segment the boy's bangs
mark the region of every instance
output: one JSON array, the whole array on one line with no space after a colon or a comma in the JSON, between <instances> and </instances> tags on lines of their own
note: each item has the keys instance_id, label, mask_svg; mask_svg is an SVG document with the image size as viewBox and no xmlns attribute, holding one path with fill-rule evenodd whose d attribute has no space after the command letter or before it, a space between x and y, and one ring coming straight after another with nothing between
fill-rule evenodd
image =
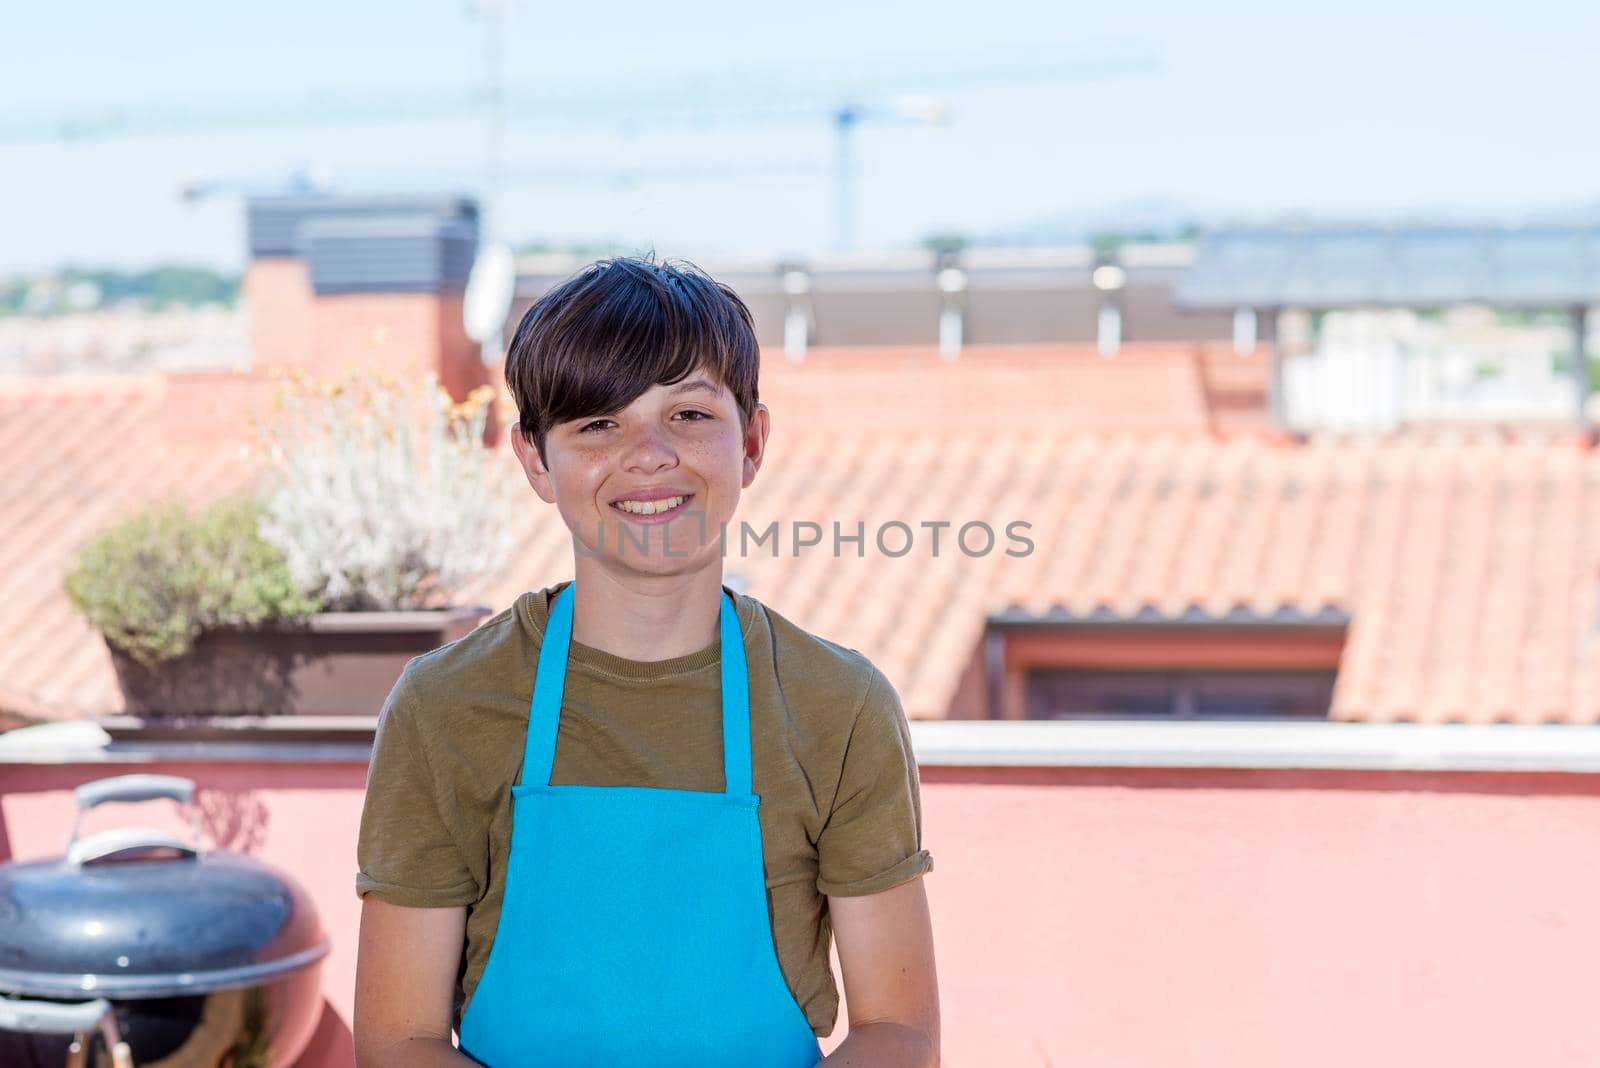
<instances>
[{"instance_id":1,"label":"boy's bangs","mask_svg":"<svg viewBox=\"0 0 1600 1068\"><path fill-rule=\"evenodd\" d=\"M656 385L673 385L702 369L729 388L746 423L756 405L759 351L749 310L733 291L693 268L623 258L599 261L541 297L525 315L509 348L505 375L520 408L522 427L543 453L544 438L554 426L576 419L617 413Z\"/></svg>"},{"instance_id":2,"label":"boy's bangs","mask_svg":"<svg viewBox=\"0 0 1600 1068\"><path fill-rule=\"evenodd\" d=\"M638 306L616 309L600 305L584 323L584 328L546 362L545 395L549 398L548 427L570 420L619 412L656 385L674 385L703 367L719 381L726 382L727 354L716 346L703 348L708 333L703 322L692 329L654 302L638 302Z\"/></svg>"}]
</instances>

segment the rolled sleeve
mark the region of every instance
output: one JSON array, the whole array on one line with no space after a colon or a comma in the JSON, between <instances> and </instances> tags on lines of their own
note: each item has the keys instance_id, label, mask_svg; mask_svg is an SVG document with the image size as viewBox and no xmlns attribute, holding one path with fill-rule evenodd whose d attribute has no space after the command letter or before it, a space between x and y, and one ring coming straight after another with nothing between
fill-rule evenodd
<instances>
[{"instance_id":1,"label":"rolled sleeve","mask_svg":"<svg viewBox=\"0 0 1600 1068\"><path fill-rule=\"evenodd\" d=\"M463 858L456 831L450 826L438 801L437 784L429 766L419 727L417 702L409 672L402 672L380 714L368 773L357 847L356 893L364 898L369 893L393 904L415 907L443 907L471 904L482 894Z\"/></svg>"},{"instance_id":2,"label":"rolled sleeve","mask_svg":"<svg viewBox=\"0 0 1600 1068\"><path fill-rule=\"evenodd\" d=\"M898 693L880 670L873 666L871 680L851 727L835 801L818 840L818 892L833 896L861 896L894 887L933 869L933 857L922 845L920 782L908 725Z\"/></svg>"}]
</instances>

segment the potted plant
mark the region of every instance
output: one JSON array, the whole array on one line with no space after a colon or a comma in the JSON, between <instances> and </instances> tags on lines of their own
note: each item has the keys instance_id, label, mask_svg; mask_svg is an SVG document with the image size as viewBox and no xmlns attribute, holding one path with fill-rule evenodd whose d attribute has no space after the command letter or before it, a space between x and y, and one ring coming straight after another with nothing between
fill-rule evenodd
<instances>
[{"instance_id":1,"label":"potted plant","mask_svg":"<svg viewBox=\"0 0 1600 1068\"><path fill-rule=\"evenodd\" d=\"M272 420L255 424L263 478L253 491L215 502L194 514L165 502L102 533L83 549L66 581L68 595L106 639L129 715L168 723L220 716L374 716L407 660L468 633L491 610L468 599L503 562L510 550L510 482L489 467L495 457L481 446L494 392L486 386L456 404L431 376L407 388L388 374L326 381L295 373L280 393Z\"/></svg>"},{"instance_id":2,"label":"potted plant","mask_svg":"<svg viewBox=\"0 0 1600 1068\"><path fill-rule=\"evenodd\" d=\"M233 495L193 513L175 501L161 501L101 532L80 550L63 583L69 600L105 638L129 714L147 715L283 710L289 666L273 655L228 656L228 633L247 634L275 620L289 620L321 610L321 602L296 589L281 553L259 535L260 504L252 495Z\"/></svg>"}]
</instances>

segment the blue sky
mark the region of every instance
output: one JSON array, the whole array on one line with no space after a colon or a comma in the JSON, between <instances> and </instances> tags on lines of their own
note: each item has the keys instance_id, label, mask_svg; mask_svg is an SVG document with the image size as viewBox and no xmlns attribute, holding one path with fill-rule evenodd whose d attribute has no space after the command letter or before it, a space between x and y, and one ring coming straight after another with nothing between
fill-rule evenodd
<instances>
[{"instance_id":1,"label":"blue sky","mask_svg":"<svg viewBox=\"0 0 1600 1068\"><path fill-rule=\"evenodd\" d=\"M667 255L821 252L834 241L834 135L826 112L849 97L882 106L901 92L938 95L951 111L948 125L866 121L855 138L855 241L861 248L906 245L932 230L1016 231L1041 220L1194 213L1206 219L1279 217L1297 211L1379 218L1460 215L1514 219L1533 213L1600 206L1600 145L1591 111L1600 38L1600 3L1292 3L1233 0L1204 4L1151 0L1096 6L1004 0L972 4L821 2L783 7L745 2L540 4L514 1L503 21L507 87L514 103L504 145L508 177L496 219L512 240L612 240ZM123 265L185 260L235 269L244 259L242 204L236 193L185 205L176 191L198 175L268 189L307 162L328 168L341 191L476 190L484 170L484 127L471 102L484 84L485 26L468 4L276 1L273 5L36 3L9 15L0 53L0 273L78 262ZM45 130L117 111L162 117L156 134L59 141ZM340 109L397 116L393 121L303 126L269 119L321 99ZM700 121L650 120L650 105L688 101ZM739 108L776 101L790 108L784 119L741 119Z\"/></svg>"}]
</instances>

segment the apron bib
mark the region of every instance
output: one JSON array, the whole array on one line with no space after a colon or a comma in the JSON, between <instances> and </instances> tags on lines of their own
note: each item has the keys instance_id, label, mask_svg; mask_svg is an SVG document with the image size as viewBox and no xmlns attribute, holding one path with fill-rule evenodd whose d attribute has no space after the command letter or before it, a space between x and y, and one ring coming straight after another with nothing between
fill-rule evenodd
<instances>
[{"instance_id":1,"label":"apron bib","mask_svg":"<svg viewBox=\"0 0 1600 1068\"><path fill-rule=\"evenodd\" d=\"M752 792L748 680L741 632L732 598L724 590L720 608L721 692L725 789L721 792L626 786L550 785L572 627L573 583L566 585L551 604L536 670L521 778L512 788L513 826L502 907L488 961L460 1023L460 1050L492 1068L527 1066L811 1068L821 1059L820 1045L780 971L768 913L758 796Z\"/></svg>"}]
</instances>

